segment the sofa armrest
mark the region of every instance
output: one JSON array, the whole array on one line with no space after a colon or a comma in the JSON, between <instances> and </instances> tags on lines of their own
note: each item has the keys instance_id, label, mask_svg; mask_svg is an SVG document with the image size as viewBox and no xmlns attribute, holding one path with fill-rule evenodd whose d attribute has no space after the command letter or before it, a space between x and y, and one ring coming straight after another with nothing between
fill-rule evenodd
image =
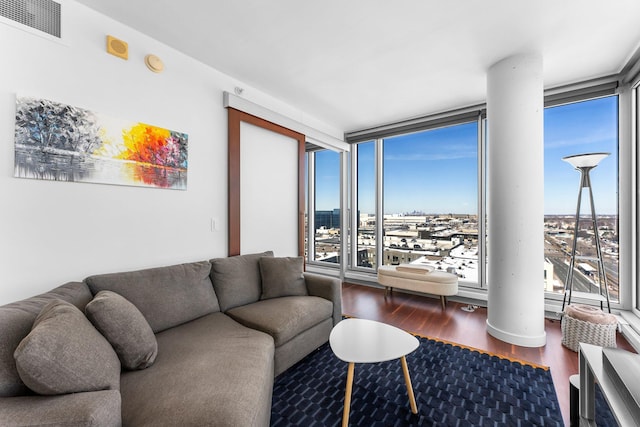
<instances>
[{"instance_id":1,"label":"sofa armrest","mask_svg":"<svg viewBox=\"0 0 640 427\"><path fill-rule=\"evenodd\" d=\"M342 320L342 293L341 295L342 285L340 279L317 274L305 272L304 277L309 295L318 296L333 302L333 324L335 325Z\"/></svg>"},{"instance_id":2,"label":"sofa armrest","mask_svg":"<svg viewBox=\"0 0 640 427\"><path fill-rule=\"evenodd\" d=\"M120 392L116 390L106 390L89 392L50 396L35 395L0 398L0 426L29 426L38 425L107 427L118 427L122 426L121 415L121 399Z\"/></svg>"}]
</instances>

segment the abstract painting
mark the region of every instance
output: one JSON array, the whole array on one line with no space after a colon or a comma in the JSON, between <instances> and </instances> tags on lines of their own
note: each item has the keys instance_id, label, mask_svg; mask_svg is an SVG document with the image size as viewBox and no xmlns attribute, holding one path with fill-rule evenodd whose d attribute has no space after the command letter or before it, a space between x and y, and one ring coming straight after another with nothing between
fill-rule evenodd
<instances>
[{"instance_id":1,"label":"abstract painting","mask_svg":"<svg viewBox=\"0 0 640 427\"><path fill-rule=\"evenodd\" d=\"M142 123L116 119L84 109L44 99L18 96L16 106L15 151L14 177L48 180L142 186L186 190L187 180L187 158L188 138L187 134Z\"/></svg>"}]
</instances>

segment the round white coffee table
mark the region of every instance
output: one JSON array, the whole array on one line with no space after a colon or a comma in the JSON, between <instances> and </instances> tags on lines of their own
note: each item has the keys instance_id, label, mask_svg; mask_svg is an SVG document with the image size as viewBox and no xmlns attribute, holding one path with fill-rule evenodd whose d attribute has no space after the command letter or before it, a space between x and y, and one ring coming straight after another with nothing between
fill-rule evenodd
<instances>
[{"instance_id":1,"label":"round white coffee table","mask_svg":"<svg viewBox=\"0 0 640 427\"><path fill-rule=\"evenodd\" d=\"M348 426L355 363L374 363L387 361L395 359L400 359L403 371L412 413L416 414L418 412L405 356L415 350L419 345L417 338L402 330L393 326L379 322L362 319L346 319L338 323L331 332L329 342L332 350L338 358L348 363L347 377L342 427Z\"/></svg>"}]
</instances>

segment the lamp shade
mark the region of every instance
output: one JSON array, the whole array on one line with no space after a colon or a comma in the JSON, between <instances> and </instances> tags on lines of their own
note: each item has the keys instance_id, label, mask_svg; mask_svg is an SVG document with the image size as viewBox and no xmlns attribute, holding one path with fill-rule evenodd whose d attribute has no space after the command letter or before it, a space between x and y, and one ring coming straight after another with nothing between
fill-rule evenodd
<instances>
[{"instance_id":1,"label":"lamp shade","mask_svg":"<svg viewBox=\"0 0 640 427\"><path fill-rule=\"evenodd\" d=\"M597 153L589 153L572 155L564 157L561 159L569 163L577 169L582 168L592 168L596 166L605 158L610 155L610 153L601 152Z\"/></svg>"}]
</instances>

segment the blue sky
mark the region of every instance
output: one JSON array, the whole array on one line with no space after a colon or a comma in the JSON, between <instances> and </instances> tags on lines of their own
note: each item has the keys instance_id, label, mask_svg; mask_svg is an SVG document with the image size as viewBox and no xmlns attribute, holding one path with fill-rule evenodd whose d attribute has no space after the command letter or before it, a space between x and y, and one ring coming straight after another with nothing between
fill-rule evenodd
<instances>
[{"instance_id":1,"label":"blue sky","mask_svg":"<svg viewBox=\"0 0 640 427\"><path fill-rule=\"evenodd\" d=\"M593 152L610 152L610 156L601 161L599 165L590 172L591 183L594 195L594 201L597 214L617 214L617 167L618 163L617 140L617 119L618 115L617 96L608 97L545 109L545 214L575 213L581 174L561 158L569 155ZM585 191L582 206L588 208L588 198Z\"/></svg>"},{"instance_id":2,"label":"blue sky","mask_svg":"<svg viewBox=\"0 0 640 427\"><path fill-rule=\"evenodd\" d=\"M390 138L384 141L384 212L389 214L417 211L440 214L453 213L474 215L477 211L477 147L476 122ZM610 156L604 159L591 173L596 209L597 214L617 214L617 97L609 97L545 109L545 210L545 214L575 214L580 173L561 159L565 156L590 152L611 152ZM339 206L339 157L337 153L325 151L316 153L316 210L330 210ZM374 156L373 143L359 144L359 182L358 207L361 213L374 213ZM583 207L588 207L588 198L583 199Z\"/></svg>"}]
</instances>

